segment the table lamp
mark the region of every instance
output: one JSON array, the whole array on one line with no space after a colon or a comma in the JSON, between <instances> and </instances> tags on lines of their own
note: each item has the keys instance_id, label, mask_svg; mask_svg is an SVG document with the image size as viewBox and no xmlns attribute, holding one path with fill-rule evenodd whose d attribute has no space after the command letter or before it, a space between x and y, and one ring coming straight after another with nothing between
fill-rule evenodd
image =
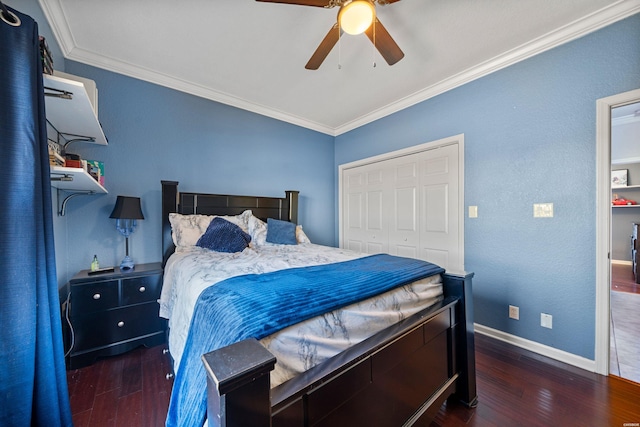
<instances>
[{"instance_id":1,"label":"table lamp","mask_svg":"<svg viewBox=\"0 0 640 427\"><path fill-rule=\"evenodd\" d=\"M126 255L120 265L120 269L126 271L134 268L134 264L129 255L129 248L128 239L135 229L136 225L136 220L140 219L144 219L141 209L140 198L136 197L118 196L117 197L116 203L110 217L116 219L116 229L125 237L126 243Z\"/></svg>"}]
</instances>

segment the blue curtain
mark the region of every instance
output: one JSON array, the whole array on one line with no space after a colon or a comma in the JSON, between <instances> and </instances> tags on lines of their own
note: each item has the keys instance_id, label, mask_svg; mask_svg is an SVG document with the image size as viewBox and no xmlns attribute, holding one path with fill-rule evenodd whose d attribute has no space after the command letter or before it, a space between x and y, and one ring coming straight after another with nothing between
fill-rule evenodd
<instances>
[{"instance_id":1,"label":"blue curtain","mask_svg":"<svg viewBox=\"0 0 640 427\"><path fill-rule=\"evenodd\" d=\"M2 163L0 167L0 243L2 250L0 257L0 360L2 364L2 377L0 381L0 426L51 426L72 425L65 369L54 252L52 205L50 185L43 87L37 24L31 17L10 9L22 21L20 26L12 26L0 19L0 142Z\"/></svg>"}]
</instances>

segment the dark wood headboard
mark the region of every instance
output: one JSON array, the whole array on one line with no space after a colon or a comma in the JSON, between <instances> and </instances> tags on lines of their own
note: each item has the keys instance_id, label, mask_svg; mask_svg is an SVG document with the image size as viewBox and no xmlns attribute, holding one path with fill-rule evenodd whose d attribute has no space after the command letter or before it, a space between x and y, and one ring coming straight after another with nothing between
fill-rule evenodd
<instances>
[{"instance_id":1,"label":"dark wood headboard","mask_svg":"<svg viewBox=\"0 0 640 427\"><path fill-rule=\"evenodd\" d=\"M298 191L285 191L285 198L212 194L204 193L178 192L178 181L166 181L162 180L162 243L163 265L175 249L171 235L171 226L169 220L169 213L215 215L237 215L248 209L252 210L253 215L264 220L272 218L298 223Z\"/></svg>"}]
</instances>

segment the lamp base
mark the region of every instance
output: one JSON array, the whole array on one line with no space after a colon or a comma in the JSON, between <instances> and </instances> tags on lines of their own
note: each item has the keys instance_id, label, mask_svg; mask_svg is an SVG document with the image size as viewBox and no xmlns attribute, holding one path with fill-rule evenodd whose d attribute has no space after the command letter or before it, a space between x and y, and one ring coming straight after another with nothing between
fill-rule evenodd
<instances>
[{"instance_id":1,"label":"lamp base","mask_svg":"<svg viewBox=\"0 0 640 427\"><path fill-rule=\"evenodd\" d=\"M133 269L135 265L134 264L133 260L127 255L122 261L120 265L120 270L125 271Z\"/></svg>"}]
</instances>

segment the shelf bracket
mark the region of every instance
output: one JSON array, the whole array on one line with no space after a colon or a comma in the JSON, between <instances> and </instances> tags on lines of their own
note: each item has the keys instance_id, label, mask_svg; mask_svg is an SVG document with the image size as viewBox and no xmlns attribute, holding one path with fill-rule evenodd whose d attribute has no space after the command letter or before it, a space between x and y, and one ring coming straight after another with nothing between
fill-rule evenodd
<instances>
[{"instance_id":1,"label":"shelf bracket","mask_svg":"<svg viewBox=\"0 0 640 427\"><path fill-rule=\"evenodd\" d=\"M56 135L56 140L52 142L56 142L62 149L63 156L66 151L67 146L74 142L84 142L91 143L95 142L95 137L91 137L87 136L61 132L47 119L47 124L52 128Z\"/></svg>"},{"instance_id":2,"label":"shelf bracket","mask_svg":"<svg viewBox=\"0 0 640 427\"><path fill-rule=\"evenodd\" d=\"M65 197L61 204L60 201L60 196L61 190L57 190L58 196L58 202L59 208L58 215L60 216L64 216L66 212L66 206L70 199L71 199L77 196L94 194L94 192L93 191L83 192L76 192L72 193Z\"/></svg>"}]
</instances>

